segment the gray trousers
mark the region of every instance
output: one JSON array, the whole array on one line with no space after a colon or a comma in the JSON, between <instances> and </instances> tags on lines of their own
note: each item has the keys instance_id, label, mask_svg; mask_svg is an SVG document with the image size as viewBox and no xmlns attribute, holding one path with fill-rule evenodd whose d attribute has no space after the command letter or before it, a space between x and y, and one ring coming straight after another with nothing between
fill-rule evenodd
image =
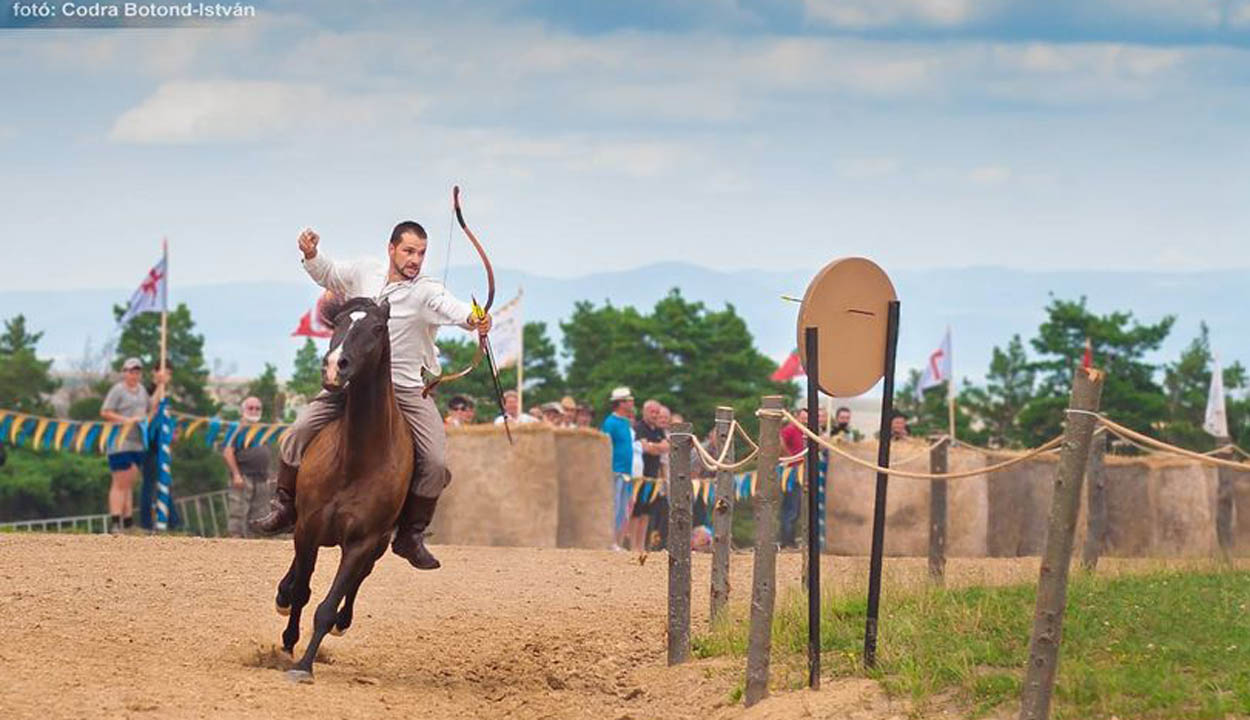
<instances>
[{"instance_id":1,"label":"gray trousers","mask_svg":"<svg viewBox=\"0 0 1250 720\"><path fill-rule=\"evenodd\" d=\"M394 393L400 410L412 432L416 457L410 493L425 498L436 499L452 479L446 465L446 435L443 421L433 399L421 397L421 389L395 386ZM323 390L303 408L281 443L281 459L289 465L298 466L305 450L319 431L343 412L342 395Z\"/></svg>"},{"instance_id":2,"label":"gray trousers","mask_svg":"<svg viewBox=\"0 0 1250 720\"><path fill-rule=\"evenodd\" d=\"M271 489L267 478L263 476L252 476L244 475L244 485L238 488L230 481L228 505L228 530L231 537L244 538L254 535L249 528L249 522L264 517L268 511Z\"/></svg>"}]
</instances>

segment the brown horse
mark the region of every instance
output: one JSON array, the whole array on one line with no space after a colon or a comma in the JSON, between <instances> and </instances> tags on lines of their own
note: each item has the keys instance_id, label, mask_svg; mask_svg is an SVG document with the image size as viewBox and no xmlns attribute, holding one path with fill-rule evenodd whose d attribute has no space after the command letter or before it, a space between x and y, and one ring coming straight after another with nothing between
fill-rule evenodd
<instances>
[{"instance_id":1,"label":"brown horse","mask_svg":"<svg viewBox=\"0 0 1250 720\"><path fill-rule=\"evenodd\" d=\"M310 583L320 546L341 546L341 561L328 594L315 611L313 636L300 660L288 674L294 680L311 680L315 655L326 633L342 634L351 624L356 592L386 548L405 499L414 463L413 439L394 398L390 367L389 302L378 305L366 298L352 298L336 310L331 346L323 361L323 386L338 394L344 413L320 431L305 452L297 477L297 519L294 531L295 556L288 572L278 585L276 604L279 613L290 617L282 637L284 650L291 654L299 637L300 615L310 596Z\"/></svg>"}]
</instances>

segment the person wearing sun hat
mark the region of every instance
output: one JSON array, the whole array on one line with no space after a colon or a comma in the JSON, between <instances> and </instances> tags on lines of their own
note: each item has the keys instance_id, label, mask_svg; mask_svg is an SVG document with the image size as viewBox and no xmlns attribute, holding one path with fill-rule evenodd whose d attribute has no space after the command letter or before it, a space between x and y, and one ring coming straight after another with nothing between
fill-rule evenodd
<instances>
[{"instance_id":1,"label":"person wearing sun hat","mask_svg":"<svg viewBox=\"0 0 1250 720\"><path fill-rule=\"evenodd\" d=\"M608 435L612 443L612 472L614 480L613 533L614 540L613 549L621 549L632 490L632 484L634 433L633 425L634 409L634 399L629 388L622 386L612 390L609 396L611 411L604 421L601 428L604 433Z\"/></svg>"}]
</instances>

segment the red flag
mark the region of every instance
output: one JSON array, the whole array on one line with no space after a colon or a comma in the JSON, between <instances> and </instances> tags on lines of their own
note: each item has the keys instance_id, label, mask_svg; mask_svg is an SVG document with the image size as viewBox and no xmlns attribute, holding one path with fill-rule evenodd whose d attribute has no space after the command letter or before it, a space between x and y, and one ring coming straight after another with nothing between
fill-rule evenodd
<instances>
[{"instance_id":1,"label":"red flag","mask_svg":"<svg viewBox=\"0 0 1250 720\"><path fill-rule=\"evenodd\" d=\"M1082 359L1082 367L1089 370L1092 366L1092 341L1087 337L1084 351Z\"/></svg>"},{"instance_id":2,"label":"red flag","mask_svg":"<svg viewBox=\"0 0 1250 720\"><path fill-rule=\"evenodd\" d=\"M322 330L314 328L312 317L312 310L306 312L301 316L297 328L290 334L293 336L303 336L321 338L328 338L332 336L332 331Z\"/></svg>"},{"instance_id":3,"label":"red flag","mask_svg":"<svg viewBox=\"0 0 1250 720\"><path fill-rule=\"evenodd\" d=\"M297 327L290 335L295 336L303 336L319 338L329 338L333 336L333 329L327 325L323 309L323 304L332 294L328 291L320 296L311 310L305 312L301 317Z\"/></svg>"},{"instance_id":4,"label":"red flag","mask_svg":"<svg viewBox=\"0 0 1250 720\"><path fill-rule=\"evenodd\" d=\"M797 348L787 358L777 370L772 374L770 379L774 381L786 381L805 374L801 364Z\"/></svg>"}]
</instances>

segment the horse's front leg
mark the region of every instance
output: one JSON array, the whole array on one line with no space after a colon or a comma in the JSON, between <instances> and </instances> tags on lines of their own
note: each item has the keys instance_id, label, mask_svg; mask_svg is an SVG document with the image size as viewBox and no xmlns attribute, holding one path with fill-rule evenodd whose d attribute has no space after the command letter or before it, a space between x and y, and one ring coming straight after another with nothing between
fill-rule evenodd
<instances>
[{"instance_id":1,"label":"horse's front leg","mask_svg":"<svg viewBox=\"0 0 1250 720\"><path fill-rule=\"evenodd\" d=\"M291 608L291 600L297 565L296 557L293 556L288 572L284 576L277 585L277 589L275 601L275 608L277 613L282 616L288 616Z\"/></svg>"},{"instance_id":2,"label":"horse's front leg","mask_svg":"<svg viewBox=\"0 0 1250 720\"><path fill-rule=\"evenodd\" d=\"M335 624L339 607L351 586L356 582L375 549L373 543L361 543L357 542L343 548L343 554L339 567L327 596L317 607L314 617L314 633L301 659L288 673L291 680L302 681L311 680L315 656L324 637Z\"/></svg>"},{"instance_id":3,"label":"horse's front leg","mask_svg":"<svg viewBox=\"0 0 1250 720\"><path fill-rule=\"evenodd\" d=\"M377 560L385 553L390 537L389 530L378 540L376 549L364 567L360 575L350 586L342 606L338 612L335 623L330 633L340 637L351 625L353 618L354 604L357 593L363 581L371 572Z\"/></svg>"},{"instance_id":4,"label":"horse's front leg","mask_svg":"<svg viewBox=\"0 0 1250 720\"><path fill-rule=\"evenodd\" d=\"M284 651L291 655L299 637L299 628L302 611L310 597L310 581L314 571L319 549L315 541L303 542L296 538L296 555L293 565L294 576L290 588L290 612L287 626L282 637Z\"/></svg>"}]
</instances>

